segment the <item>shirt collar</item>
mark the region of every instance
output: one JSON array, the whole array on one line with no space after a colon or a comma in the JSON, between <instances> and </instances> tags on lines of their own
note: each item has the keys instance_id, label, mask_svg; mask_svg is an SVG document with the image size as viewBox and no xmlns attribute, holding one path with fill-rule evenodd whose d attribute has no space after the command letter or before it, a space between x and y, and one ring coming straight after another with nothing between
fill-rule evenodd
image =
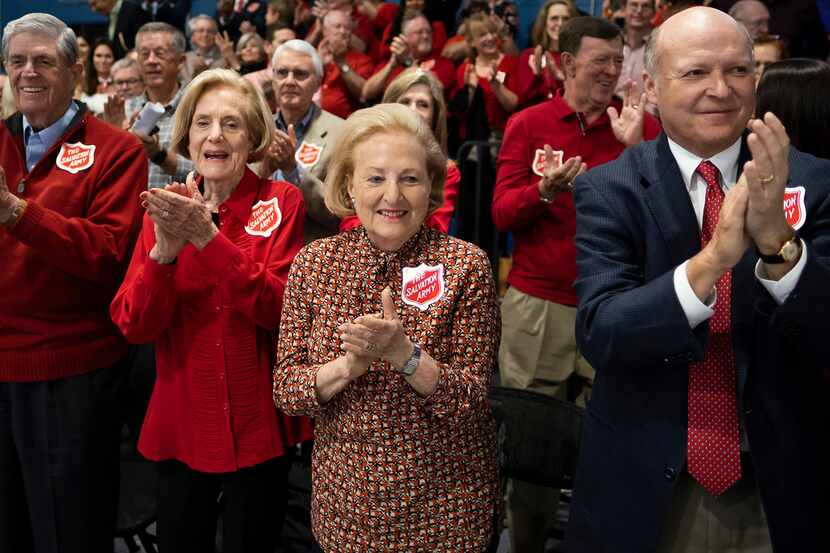
<instances>
[{"instance_id":1,"label":"shirt collar","mask_svg":"<svg viewBox=\"0 0 830 553\"><path fill-rule=\"evenodd\" d=\"M307 112L300 122L295 127L295 132L299 136L304 134L312 119L316 111L316 104L312 101ZM275 122L278 129L284 132L287 132L287 126L283 118L281 110L277 114Z\"/></svg>"},{"instance_id":2,"label":"shirt collar","mask_svg":"<svg viewBox=\"0 0 830 553\"><path fill-rule=\"evenodd\" d=\"M611 124L606 112L604 112L595 120L589 125L586 124L584 116L571 108L564 98L564 88L559 88L554 97L550 100L554 105L554 113L561 121L570 118L578 118L581 125L585 125L585 129ZM608 106L614 106L619 113L622 103L617 98L613 98Z\"/></svg>"},{"instance_id":3,"label":"shirt collar","mask_svg":"<svg viewBox=\"0 0 830 553\"><path fill-rule=\"evenodd\" d=\"M737 180L738 166L741 144L741 138L738 138L731 146L708 159L717 167L721 174L725 190L729 190ZM687 190L691 190L693 178L698 166L704 159L680 146L670 138L668 138L669 147L678 165Z\"/></svg>"},{"instance_id":4,"label":"shirt collar","mask_svg":"<svg viewBox=\"0 0 830 553\"><path fill-rule=\"evenodd\" d=\"M46 150L50 149L66 131L77 113L79 109L77 105L74 101L70 101L70 105L62 116L50 126L38 131L38 135ZM25 115L23 117L24 143L27 147L29 138L34 131L34 129L28 121Z\"/></svg>"}]
</instances>

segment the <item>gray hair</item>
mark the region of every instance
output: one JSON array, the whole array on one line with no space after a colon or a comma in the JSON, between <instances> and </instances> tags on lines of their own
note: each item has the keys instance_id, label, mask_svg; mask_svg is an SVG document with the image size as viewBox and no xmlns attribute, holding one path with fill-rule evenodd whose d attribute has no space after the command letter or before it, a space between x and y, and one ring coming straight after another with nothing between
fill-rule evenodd
<instances>
[{"instance_id":1,"label":"gray hair","mask_svg":"<svg viewBox=\"0 0 830 553\"><path fill-rule=\"evenodd\" d=\"M264 43L264 39L254 32L250 32L242 34L237 43L236 48L236 54L239 55L244 48L251 42L257 43L260 49L263 53L265 48Z\"/></svg>"},{"instance_id":2,"label":"gray hair","mask_svg":"<svg viewBox=\"0 0 830 553\"><path fill-rule=\"evenodd\" d=\"M276 66L276 62L279 56L286 51L291 51L299 54L308 56L311 58L315 73L317 77L322 79L323 75L323 68L321 59L315 48L309 43L303 40L297 39L292 39L284 43L277 48L272 57L272 67Z\"/></svg>"},{"instance_id":3,"label":"gray hair","mask_svg":"<svg viewBox=\"0 0 830 553\"><path fill-rule=\"evenodd\" d=\"M73 30L62 21L54 16L44 13L31 13L8 23L4 28L2 40L2 54L3 60L8 60L10 42L15 35L23 33L32 33L45 35L56 41L58 53L70 67L75 64L79 55L76 36Z\"/></svg>"},{"instance_id":4,"label":"gray hair","mask_svg":"<svg viewBox=\"0 0 830 553\"><path fill-rule=\"evenodd\" d=\"M649 76L653 78L656 76L656 72L659 61L658 50L658 43L662 25L655 28L647 39L645 44L644 55L644 69ZM754 66L754 57L753 40L749 32L744 25L733 19L736 27L742 35L745 40L747 53L752 66Z\"/></svg>"},{"instance_id":5,"label":"gray hair","mask_svg":"<svg viewBox=\"0 0 830 553\"><path fill-rule=\"evenodd\" d=\"M137 48L140 34L159 33L165 33L171 36L171 47L176 54L183 54L186 49L186 40L184 34L175 27L167 23L158 21L149 22L141 26L136 33L135 43Z\"/></svg>"},{"instance_id":6,"label":"gray hair","mask_svg":"<svg viewBox=\"0 0 830 553\"><path fill-rule=\"evenodd\" d=\"M127 69L134 69L139 70L139 66L137 62L131 58L125 57L115 62L111 67L110 71L110 75L114 75L115 72Z\"/></svg>"},{"instance_id":7,"label":"gray hair","mask_svg":"<svg viewBox=\"0 0 830 553\"><path fill-rule=\"evenodd\" d=\"M429 19L422 12L418 11L412 11L405 14L402 19L400 28L402 33L405 33L405 28L408 27L411 22L422 18L429 23Z\"/></svg>"},{"instance_id":8,"label":"gray hair","mask_svg":"<svg viewBox=\"0 0 830 553\"><path fill-rule=\"evenodd\" d=\"M214 18L205 14L201 14L193 17L188 21L188 30L189 34L193 34L195 24L201 21L207 21L211 23L214 29L214 30L218 30L218 24Z\"/></svg>"}]
</instances>

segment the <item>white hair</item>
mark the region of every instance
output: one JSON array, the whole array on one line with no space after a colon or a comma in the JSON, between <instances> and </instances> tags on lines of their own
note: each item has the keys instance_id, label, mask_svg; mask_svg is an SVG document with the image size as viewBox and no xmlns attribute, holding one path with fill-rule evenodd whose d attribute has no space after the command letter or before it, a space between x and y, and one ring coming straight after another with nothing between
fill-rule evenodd
<instances>
[{"instance_id":1,"label":"white hair","mask_svg":"<svg viewBox=\"0 0 830 553\"><path fill-rule=\"evenodd\" d=\"M303 40L297 39L293 39L285 42L277 48L272 57L272 67L276 67L276 62L280 55L286 51L291 51L299 54L308 56L311 58L315 73L317 77L322 79L323 75L323 68L321 59L315 48L309 43Z\"/></svg>"},{"instance_id":2,"label":"white hair","mask_svg":"<svg viewBox=\"0 0 830 553\"><path fill-rule=\"evenodd\" d=\"M8 23L4 28L2 40L2 54L3 60L8 60L10 43L13 37L22 33L29 33L45 35L56 41L58 52L63 58L67 65L74 65L78 58L77 38L73 30L62 21L54 16L44 13L31 13Z\"/></svg>"}]
</instances>

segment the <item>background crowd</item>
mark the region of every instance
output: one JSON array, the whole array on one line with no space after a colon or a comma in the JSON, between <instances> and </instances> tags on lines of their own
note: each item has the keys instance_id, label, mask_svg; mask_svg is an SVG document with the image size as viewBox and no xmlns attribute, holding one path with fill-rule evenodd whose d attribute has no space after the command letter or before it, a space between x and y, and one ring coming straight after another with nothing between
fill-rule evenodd
<instances>
[{"instance_id":1,"label":"background crowd","mask_svg":"<svg viewBox=\"0 0 830 553\"><path fill-rule=\"evenodd\" d=\"M819 158L830 158L830 2L605 0L602 17L585 17L570 0L540 0L535 21L521 21L512 0L401 0L400 4L368 0L218 0L214 13L192 14L190 1L89 0L89 7L109 18L105 29L76 29L72 39L54 18L7 26L3 39L0 246L11 267L0 283L0 449L0 551L106 551L117 497L117 457L124 419L141 454L158 464L158 527L161 551L207 551L213 549L221 510L223 551L413 550L494 551L503 524L513 552L543 552L555 525L561 491L513 480L502 491L496 473L495 432L486 399L492 377L505 387L528 390L586 407L608 359L592 334L605 320L586 320L580 301L597 310L606 291L585 272L591 255L615 244L593 244L583 221L605 228L590 194L573 192L588 172L617 161L626 170L626 154L645 141L682 135L666 91L657 88L654 40L663 24L696 26L696 6L711 6L711 33L723 31L727 12L754 46L751 86L734 94L748 118L770 112L744 149L759 157L758 137L777 133L779 118L793 147ZM446 304L406 297L405 288L432 271ZM589 550L593 531L587 496L571 533ZM134 127L149 103L161 114L149 133ZM290 479L301 489L299 510L288 509ZM73 503L78 491L96 489L80 510ZM665 479L674 483L681 468L665 466ZM296 531L291 539L280 536L285 518ZM780 552L794 544L772 533ZM770 292L780 305L792 289ZM759 248L767 234L746 232ZM608 375L596 404L607 402ZM529 28L530 44L520 43L521 27ZM69 176L89 170L80 187ZM808 231L799 251L813 251ZM708 286L729 297L716 277ZM712 157L735 145L718 142ZM32 444L27 435L57 436ZM774 184L788 182L770 168ZM54 46L31 39L54 36ZM780 166L780 148L768 156Z\"/></svg>"}]
</instances>

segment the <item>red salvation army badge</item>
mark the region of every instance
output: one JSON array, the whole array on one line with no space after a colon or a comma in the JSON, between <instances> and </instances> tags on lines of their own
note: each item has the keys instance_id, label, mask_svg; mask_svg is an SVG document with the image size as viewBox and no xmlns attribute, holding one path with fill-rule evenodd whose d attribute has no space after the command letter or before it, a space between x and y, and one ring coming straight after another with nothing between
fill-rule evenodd
<instances>
[{"instance_id":1,"label":"red salvation army badge","mask_svg":"<svg viewBox=\"0 0 830 553\"><path fill-rule=\"evenodd\" d=\"M539 176L544 176L545 160L545 149L536 149L532 166L532 171ZM553 151L555 167L561 166L564 153L563 151Z\"/></svg>"},{"instance_id":2,"label":"red salvation army badge","mask_svg":"<svg viewBox=\"0 0 830 553\"><path fill-rule=\"evenodd\" d=\"M74 174L87 169L93 165L94 161L95 145L87 145L79 142L73 144L63 143L57 156L56 163L57 167L70 173Z\"/></svg>"},{"instance_id":3,"label":"red salvation army badge","mask_svg":"<svg viewBox=\"0 0 830 553\"><path fill-rule=\"evenodd\" d=\"M305 168L309 168L315 165L319 161L321 153L323 149L322 147L314 144L303 142L295 155L295 160Z\"/></svg>"},{"instance_id":4,"label":"red salvation army badge","mask_svg":"<svg viewBox=\"0 0 830 553\"><path fill-rule=\"evenodd\" d=\"M266 237L270 237L273 231L278 227L281 222L281 213L276 197L270 200L257 202L253 207L249 219L248 223L245 227L246 232L251 235Z\"/></svg>"},{"instance_id":5,"label":"red salvation army badge","mask_svg":"<svg viewBox=\"0 0 830 553\"><path fill-rule=\"evenodd\" d=\"M427 310L429 306L441 299L445 294L444 271L443 264L432 266L423 263L416 267L403 267L401 296L404 303L418 308L423 311Z\"/></svg>"},{"instance_id":6,"label":"red salvation army badge","mask_svg":"<svg viewBox=\"0 0 830 553\"><path fill-rule=\"evenodd\" d=\"M783 207L786 217L788 223L794 230L798 230L804 223L806 219L805 197L806 193L804 186L790 188L785 188Z\"/></svg>"}]
</instances>

